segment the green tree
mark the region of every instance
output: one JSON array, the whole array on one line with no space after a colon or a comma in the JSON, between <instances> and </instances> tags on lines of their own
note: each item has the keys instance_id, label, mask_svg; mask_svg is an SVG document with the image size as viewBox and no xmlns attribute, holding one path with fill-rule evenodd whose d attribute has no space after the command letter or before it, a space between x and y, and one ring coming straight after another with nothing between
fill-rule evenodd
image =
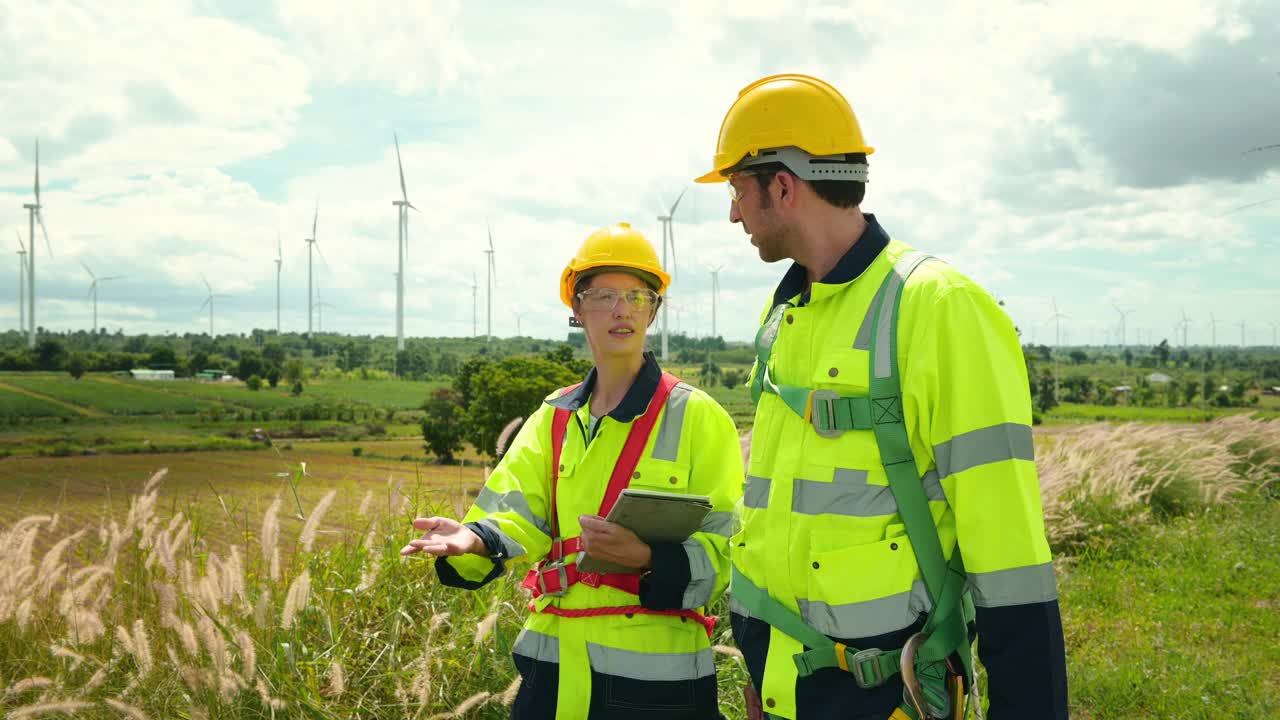
<instances>
[{"instance_id":1,"label":"green tree","mask_svg":"<svg viewBox=\"0 0 1280 720\"><path fill-rule=\"evenodd\" d=\"M209 356L204 350L196 350L190 355L188 363L189 368L193 376L205 369L209 366Z\"/></svg>"},{"instance_id":2,"label":"green tree","mask_svg":"<svg viewBox=\"0 0 1280 720\"><path fill-rule=\"evenodd\" d=\"M478 355L470 357L461 364L454 380L454 388L459 392L461 405L465 409L469 409L473 398L473 378L492 365L493 361L487 357Z\"/></svg>"},{"instance_id":3,"label":"green tree","mask_svg":"<svg viewBox=\"0 0 1280 720\"><path fill-rule=\"evenodd\" d=\"M80 353L72 353L67 359L65 364L67 372L76 380L80 379L86 371L86 362L84 356Z\"/></svg>"},{"instance_id":4,"label":"green tree","mask_svg":"<svg viewBox=\"0 0 1280 720\"><path fill-rule=\"evenodd\" d=\"M1169 344L1167 339L1163 339L1160 344L1153 348L1152 352L1158 362L1158 367L1164 367L1167 363L1171 353Z\"/></svg>"},{"instance_id":5,"label":"green tree","mask_svg":"<svg viewBox=\"0 0 1280 720\"><path fill-rule=\"evenodd\" d=\"M259 375L255 374L248 377L245 381L249 390L254 391L259 391L264 383L262 379Z\"/></svg>"},{"instance_id":6,"label":"green tree","mask_svg":"<svg viewBox=\"0 0 1280 720\"><path fill-rule=\"evenodd\" d=\"M724 387L729 388L734 388L740 386L744 381L744 373L738 369L730 369L724 371L721 377L721 381Z\"/></svg>"},{"instance_id":7,"label":"green tree","mask_svg":"<svg viewBox=\"0 0 1280 720\"><path fill-rule=\"evenodd\" d=\"M471 401L466 410L466 439L481 452L496 458L496 440L503 427L517 417L527 417L538 408L546 396L558 388L573 384L579 377L567 368L544 357L530 356L517 356L484 366L469 379L469 388L472 393Z\"/></svg>"},{"instance_id":8,"label":"green tree","mask_svg":"<svg viewBox=\"0 0 1280 720\"><path fill-rule=\"evenodd\" d=\"M150 348L146 364L151 367L175 367L177 364L177 357L172 347L166 344L158 344Z\"/></svg>"},{"instance_id":9,"label":"green tree","mask_svg":"<svg viewBox=\"0 0 1280 720\"><path fill-rule=\"evenodd\" d=\"M719 365L707 354L699 369L701 380L704 387L712 387L720 378L722 371Z\"/></svg>"},{"instance_id":10,"label":"green tree","mask_svg":"<svg viewBox=\"0 0 1280 720\"><path fill-rule=\"evenodd\" d=\"M1046 368L1040 378L1036 402L1036 407L1042 414L1058 405L1057 399L1054 386L1054 376Z\"/></svg>"},{"instance_id":11,"label":"green tree","mask_svg":"<svg viewBox=\"0 0 1280 720\"><path fill-rule=\"evenodd\" d=\"M62 342L53 338L45 338L37 342L35 349L35 358L38 369L52 371L62 369L67 352Z\"/></svg>"},{"instance_id":12,"label":"green tree","mask_svg":"<svg viewBox=\"0 0 1280 720\"><path fill-rule=\"evenodd\" d=\"M255 350L247 349L241 352L236 377L242 380L246 380L252 376L258 376L260 381L266 369L262 355Z\"/></svg>"},{"instance_id":13,"label":"green tree","mask_svg":"<svg viewBox=\"0 0 1280 720\"><path fill-rule=\"evenodd\" d=\"M1068 354L1073 364L1078 365L1082 365L1088 361L1088 355L1085 351L1078 349L1074 349Z\"/></svg>"},{"instance_id":14,"label":"green tree","mask_svg":"<svg viewBox=\"0 0 1280 720\"><path fill-rule=\"evenodd\" d=\"M464 446L464 411L460 404L461 398L459 392L451 388L439 388L423 403L422 408L425 412L420 424L425 443L423 448L436 456L442 464L454 464L456 454Z\"/></svg>"}]
</instances>

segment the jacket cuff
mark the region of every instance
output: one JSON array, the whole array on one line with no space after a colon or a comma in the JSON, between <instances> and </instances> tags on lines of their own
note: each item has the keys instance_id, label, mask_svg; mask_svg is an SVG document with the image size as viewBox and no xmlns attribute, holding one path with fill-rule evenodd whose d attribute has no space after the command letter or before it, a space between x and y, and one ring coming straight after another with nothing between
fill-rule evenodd
<instances>
[{"instance_id":1,"label":"jacket cuff","mask_svg":"<svg viewBox=\"0 0 1280 720\"><path fill-rule=\"evenodd\" d=\"M987 670L990 717L1030 717L1067 720L1067 681L1064 639L1058 602L1053 600L1048 602L992 607L976 607L979 657Z\"/></svg>"},{"instance_id":2,"label":"jacket cuff","mask_svg":"<svg viewBox=\"0 0 1280 720\"><path fill-rule=\"evenodd\" d=\"M660 610L682 609L683 599L691 577L688 556L680 543L650 543L652 555L651 572L641 578L639 598L641 606L649 609Z\"/></svg>"},{"instance_id":3,"label":"jacket cuff","mask_svg":"<svg viewBox=\"0 0 1280 720\"><path fill-rule=\"evenodd\" d=\"M435 568L439 580L442 585L470 590L479 589L494 579L504 574L505 568L502 545L496 533L492 529L477 523L464 524L480 537L489 553L490 558L482 558L474 556L463 556L456 558L446 556L436 557ZM483 568L483 563L492 563L492 568L477 581L464 576L476 577L484 570L477 571L477 566ZM454 564L455 560L465 567L462 571Z\"/></svg>"}]
</instances>

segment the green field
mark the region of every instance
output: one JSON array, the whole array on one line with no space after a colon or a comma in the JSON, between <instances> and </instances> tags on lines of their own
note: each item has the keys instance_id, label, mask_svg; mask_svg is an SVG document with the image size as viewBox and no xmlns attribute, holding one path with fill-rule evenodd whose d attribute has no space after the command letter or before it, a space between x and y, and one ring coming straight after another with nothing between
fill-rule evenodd
<instances>
[{"instance_id":1,"label":"green field","mask_svg":"<svg viewBox=\"0 0 1280 720\"><path fill-rule=\"evenodd\" d=\"M432 392L450 384L443 382L429 382L398 380L376 380L330 381L317 380L307 385L304 395L328 400L373 405L380 407L403 410L419 408Z\"/></svg>"},{"instance_id":2,"label":"green field","mask_svg":"<svg viewBox=\"0 0 1280 720\"><path fill-rule=\"evenodd\" d=\"M210 402L157 390L138 382L86 376L77 381L66 376L9 374L3 377L4 383L37 393L65 402L110 414L131 415L172 413L177 414L194 413L212 406Z\"/></svg>"},{"instance_id":3,"label":"green field","mask_svg":"<svg viewBox=\"0 0 1280 720\"><path fill-rule=\"evenodd\" d=\"M27 417L76 417L79 413L65 407L43 399L18 392L0 388L0 416Z\"/></svg>"},{"instance_id":4,"label":"green field","mask_svg":"<svg viewBox=\"0 0 1280 720\"><path fill-rule=\"evenodd\" d=\"M1144 407L1117 405L1111 406L1085 404L1063 403L1055 407L1043 416L1045 422L1099 422L1106 421L1171 423L1202 422L1216 418L1239 414L1253 414L1261 418L1280 418L1280 398L1264 397L1257 407L1243 408L1217 408L1210 406L1202 411L1199 406L1167 407Z\"/></svg>"}]
</instances>

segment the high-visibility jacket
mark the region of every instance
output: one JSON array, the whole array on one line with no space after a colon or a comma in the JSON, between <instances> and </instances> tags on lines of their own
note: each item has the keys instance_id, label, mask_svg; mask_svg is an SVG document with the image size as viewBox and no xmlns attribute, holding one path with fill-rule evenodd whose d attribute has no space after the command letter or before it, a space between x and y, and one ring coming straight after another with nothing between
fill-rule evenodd
<instances>
[{"instance_id":1,"label":"high-visibility jacket","mask_svg":"<svg viewBox=\"0 0 1280 720\"><path fill-rule=\"evenodd\" d=\"M877 352L889 353L887 340L896 340L903 415L913 454L945 556L959 550L976 610L979 655L989 673L990 718L1066 718L1065 658L1053 567L1046 538L1033 450L1029 388L1025 363L1012 321L985 290L941 261L932 260L916 268L902 289L897 338L877 338ZM828 637L856 648L896 649L921 627L931 605L883 466L874 433L869 429L817 430L813 418L833 415L825 409L806 419L776 394L763 393L756 410L740 531L731 540L732 562L741 575ZM762 322L784 303L767 366L771 383L832 391L828 396L867 397L872 327L886 334L893 325L883 313L875 324L873 298L897 262L913 249L889 238L870 214L866 231L828 276L806 291L806 269L793 264L762 315ZM831 667L800 678L793 657L804 650L800 642L765 623L731 598L731 617L737 641L768 713L781 718L886 717L902 702L902 678L896 675L877 687L861 688L850 673ZM752 381L764 370L757 360Z\"/></svg>"},{"instance_id":2,"label":"high-visibility jacket","mask_svg":"<svg viewBox=\"0 0 1280 720\"><path fill-rule=\"evenodd\" d=\"M641 578L638 596L608 585L573 584L562 597L541 596L512 647L515 663L523 679L512 713L512 718L665 718L697 720L718 719L714 660L706 628L691 618L640 612L583 617L560 617L551 612L638 605L649 610L707 610L728 588L728 538L733 529L733 512L743 487L742 456L735 426L725 410L702 391L681 382L670 391L630 481L630 487L709 496L714 507L695 534L683 543L652 543L652 571ZM561 537L580 537L579 515L597 515L613 469L634 422L649 406L663 372L648 352L644 366L617 409L600 418L591 438L589 400L596 378L594 369L577 389L551 395L525 423L463 520L489 545L493 558L470 555L438 558L435 566L443 584L474 589L501 575L510 560L540 561L553 549L550 493L552 486L552 420L557 407L572 411L560 455L555 508Z\"/></svg>"}]
</instances>

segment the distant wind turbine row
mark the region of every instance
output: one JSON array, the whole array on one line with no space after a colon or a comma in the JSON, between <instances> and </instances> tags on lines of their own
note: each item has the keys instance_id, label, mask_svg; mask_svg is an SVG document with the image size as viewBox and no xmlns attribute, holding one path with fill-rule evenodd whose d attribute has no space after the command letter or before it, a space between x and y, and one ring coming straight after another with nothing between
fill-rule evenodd
<instances>
[{"instance_id":1,"label":"distant wind turbine row","mask_svg":"<svg viewBox=\"0 0 1280 720\"><path fill-rule=\"evenodd\" d=\"M19 279L19 331L27 335L28 347L34 349L36 341L36 323L35 226L39 225L50 259L53 255L43 213L40 178L39 141L35 142L34 202L22 204L28 215L29 232L26 243L18 233ZM398 135L393 134L401 196L392 202L398 214L397 234L395 335L397 351L405 348L404 316L406 275L409 243L409 210L422 213L409 199ZM307 336L315 331L324 308L336 309L334 305L321 302L314 272L314 256L318 254L326 269L328 264L318 242L318 205L317 201L310 236L303 239L307 247ZM678 277L674 231L674 217L687 189L681 191L669 208L662 206L658 219L662 227L662 266L670 268L673 278ZM486 258L486 344L493 339L493 294L497 285L495 248L492 227L487 225L488 247L482 251ZM92 300L93 332L98 332L98 302L102 284L126 277L120 275L98 276L83 260L81 265L91 278L87 297ZM283 263L283 244L277 231L277 253L274 259L276 279L275 326L277 333L281 332L281 290ZM209 334L214 336L214 301L228 296L214 292L207 278L201 274L207 294L198 311L208 308ZM712 270L712 334L717 335L716 310L721 266ZM668 305L664 303L662 311L662 358L669 359ZM478 334L478 280L473 272L472 337ZM521 321L526 312L516 314L517 334L522 333Z\"/></svg>"}]
</instances>

